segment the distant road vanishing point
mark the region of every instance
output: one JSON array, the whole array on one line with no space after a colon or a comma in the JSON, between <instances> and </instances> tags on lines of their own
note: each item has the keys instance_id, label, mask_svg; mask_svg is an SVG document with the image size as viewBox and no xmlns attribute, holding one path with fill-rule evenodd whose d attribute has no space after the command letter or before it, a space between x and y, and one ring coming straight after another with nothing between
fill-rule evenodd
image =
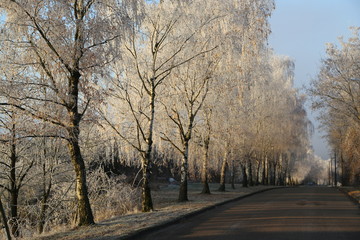
<instances>
[{"instance_id":1,"label":"distant road vanishing point","mask_svg":"<svg viewBox=\"0 0 360 240\"><path fill-rule=\"evenodd\" d=\"M347 239L356 240L360 239L360 211L359 207L349 200L345 195L334 188L320 187L300 187L296 188L285 188L277 189L254 195L250 197L218 207L160 230L147 234L138 238L139 239L175 240L176 239L191 240L198 239L203 240L216 239L271 240L298 240L302 239L311 240L334 240Z\"/></svg>"}]
</instances>

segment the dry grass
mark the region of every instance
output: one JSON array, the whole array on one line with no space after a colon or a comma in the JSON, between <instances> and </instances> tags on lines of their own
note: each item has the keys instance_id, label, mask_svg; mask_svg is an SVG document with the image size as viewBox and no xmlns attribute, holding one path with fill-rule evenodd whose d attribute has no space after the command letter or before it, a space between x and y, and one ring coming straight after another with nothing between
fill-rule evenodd
<instances>
[{"instance_id":1,"label":"dry grass","mask_svg":"<svg viewBox=\"0 0 360 240\"><path fill-rule=\"evenodd\" d=\"M354 190L356 191L351 191L348 193L350 196L358 201L359 204L360 202L360 191L358 190Z\"/></svg>"},{"instance_id":2,"label":"dry grass","mask_svg":"<svg viewBox=\"0 0 360 240\"><path fill-rule=\"evenodd\" d=\"M360 192L359 187L340 187L339 189L343 192L344 192L349 195L352 199L360 205Z\"/></svg>"},{"instance_id":3,"label":"dry grass","mask_svg":"<svg viewBox=\"0 0 360 240\"><path fill-rule=\"evenodd\" d=\"M175 218L180 217L189 213L217 203L221 202L251 193L268 187L263 186L248 188L242 188L238 184L234 190L227 185L227 192L217 192L216 190L219 184L211 184L210 187L212 191L212 195L204 195L200 194L202 187L200 183L191 183L188 190L189 194L189 201L182 203L177 202L179 186L175 185L159 184L152 193L155 211L148 213L131 213L102 221L93 226L70 229L62 232L44 235L36 237L34 239L51 240L76 240L80 239L97 240L107 240L120 239L125 237L133 232L169 221Z\"/></svg>"}]
</instances>

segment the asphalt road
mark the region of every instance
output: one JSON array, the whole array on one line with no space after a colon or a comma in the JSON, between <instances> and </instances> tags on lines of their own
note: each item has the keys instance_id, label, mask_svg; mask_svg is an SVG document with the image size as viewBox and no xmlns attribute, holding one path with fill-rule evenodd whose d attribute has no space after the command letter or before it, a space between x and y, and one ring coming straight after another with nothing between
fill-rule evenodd
<instances>
[{"instance_id":1,"label":"asphalt road","mask_svg":"<svg viewBox=\"0 0 360 240\"><path fill-rule=\"evenodd\" d=\"M262 193L228 204L213 209L191 218L185 219L180 223L165 228L138 238L140 239L163 240L169 240L182 239L187 240L198 239L202 240L219 239L268 240L274 239L279 240L284 239L289 240L310 239L321 240L360 239L360 209L343 194L334 188L320 187L301 187L297 188L289 188L277 189Z\"/></svg>"}]
</instances>

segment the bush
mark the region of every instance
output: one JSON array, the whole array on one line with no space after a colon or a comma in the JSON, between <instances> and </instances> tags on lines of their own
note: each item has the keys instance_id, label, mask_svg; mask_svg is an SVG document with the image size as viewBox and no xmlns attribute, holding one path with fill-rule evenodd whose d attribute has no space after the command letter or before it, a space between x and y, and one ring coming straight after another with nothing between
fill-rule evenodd
<instances>
[{"instance_id":1,"label":"bush","mask_svg":"<svg viewBox=\"0 0 360 240\"><path fill-rule=\"evenodd\" d=\"M88 174L88 182L89 196L93 211L95 221L99 221L119 215L121 215L138 210L140 205L140 190L136 188L133 188L130 184L126 183L126 179L125 175L121 175L109 174L105 173L102 168L99 168L94 171Z\"/></svg>"}]
</instances>

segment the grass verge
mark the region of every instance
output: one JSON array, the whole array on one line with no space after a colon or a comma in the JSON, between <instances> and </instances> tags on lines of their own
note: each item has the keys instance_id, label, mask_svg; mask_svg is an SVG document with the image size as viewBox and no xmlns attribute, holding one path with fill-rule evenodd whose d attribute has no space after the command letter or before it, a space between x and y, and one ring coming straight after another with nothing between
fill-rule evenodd
<instances>
[{"instance_id":1,"label":"grass verge","mask_svg":"<svg viewBox=\"0 0 360 240\"><path fill-rule=\"evenodd\" d=\"M81 239L96 240L135 239L138 234L143 234L155 228L163 227L164 225L171 224L179 220L206 210L216 205L222 204L245 196L260 191L262 191L273 188L266 186L259 186L247 188L243 188L236 184L236 189L231 189L229 184L226 192L217 192L218 184L209 184L212 194L208 195L200 194L202 187L200 183L190 183L188 189L189 202L177 202L179 187L178 185L159 184L152 192L155 211L147 213L135 212L102 221L92 226L70 229L61 232L34 237L35 239L48 240L79 240Z\"/></svg>"}]
</instances>

